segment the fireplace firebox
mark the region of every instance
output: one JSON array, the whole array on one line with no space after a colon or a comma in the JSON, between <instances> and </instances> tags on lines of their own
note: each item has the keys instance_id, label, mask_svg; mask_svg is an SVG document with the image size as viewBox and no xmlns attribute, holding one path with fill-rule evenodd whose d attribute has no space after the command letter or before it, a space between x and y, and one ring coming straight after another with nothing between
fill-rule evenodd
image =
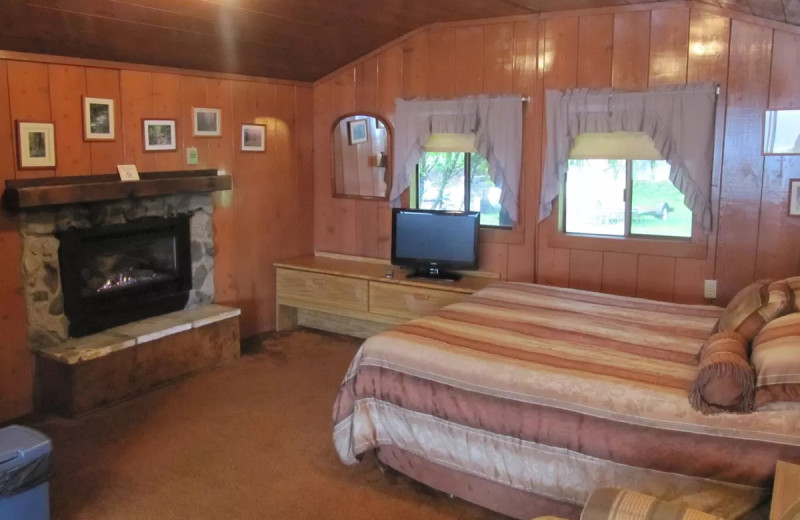
<instances>
[{"instance_id":1,"label":"fireplace firebox","mask_svg":"<svg viewBox=\"0 0 800 520\"><path fill-rule=\"evenodd\" d=\"M103 226L87 229L70 229L57 235L60 241L59 258L65 313L69 321L69 336L80 337L130 322L182 309L186 306L192 286L189 215L168 218L147 218L124 224Z\"/></svg>"}]
</instances>

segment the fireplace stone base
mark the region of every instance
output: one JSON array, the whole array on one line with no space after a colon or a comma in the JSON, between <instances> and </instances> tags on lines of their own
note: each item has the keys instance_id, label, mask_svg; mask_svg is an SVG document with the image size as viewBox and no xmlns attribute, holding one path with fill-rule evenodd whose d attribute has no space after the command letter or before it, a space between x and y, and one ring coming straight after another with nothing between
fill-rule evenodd
<instances>
[{"instance_id":1,"label":"fireplace stone base","mask_svg":"<svg viewBox=\"0 0 800 520\"><path fill-rule=\"evenodd\" d=\"M58 345L68 340L68 322L65 313L59 258L60 242L56 235L71 228L82 229L135 222L147 217L173 217L179 215L190 215L191 266L192 286L186 308L198 307L214 301L214 251L211 195L207 193L185 194L49 207L20 213L20 230L22 238L21 268L26 306L28 345L31 350Z\"/></svg>"},{"instance_id":2,"label":"fireplace stone base","mask_svg":"<svg viewBox=\"0 0 800 520\"><path fill-rule=\"evenodd\" d=\"M213 367L236 358L240 355L239 309L215 305L176 312L127 324L93 335L67 341L59 345L34 349L37 356L36 411L74 417L137 396L194 372Z\"/></svg>"}]
</instances>

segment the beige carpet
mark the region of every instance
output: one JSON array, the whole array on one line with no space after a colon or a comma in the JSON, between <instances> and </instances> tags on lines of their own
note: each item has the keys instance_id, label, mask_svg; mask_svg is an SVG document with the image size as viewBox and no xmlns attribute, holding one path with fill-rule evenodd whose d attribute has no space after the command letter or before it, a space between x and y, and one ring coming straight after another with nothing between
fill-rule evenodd
<instances>
[{"instance_id":1,"label":"beige carpet","mask_svg":"<svg viewBox=\"0 0 800 520\"><path fill-rule=\"evenodd\" d=\"M331 410L338 386L360 341L351 338L299 330L287 336L268 338L249 354L232 363L189 378L139 398L74 421L50 416L31 425L53 437L55 474L51 481L52 520L80 519L115 520L142 519L418 519L496 519L505 518L456 499L450 499L400 476L383 474L372 457L352 468L340 464L331 442Z\"/></svg>"}]
</instances>

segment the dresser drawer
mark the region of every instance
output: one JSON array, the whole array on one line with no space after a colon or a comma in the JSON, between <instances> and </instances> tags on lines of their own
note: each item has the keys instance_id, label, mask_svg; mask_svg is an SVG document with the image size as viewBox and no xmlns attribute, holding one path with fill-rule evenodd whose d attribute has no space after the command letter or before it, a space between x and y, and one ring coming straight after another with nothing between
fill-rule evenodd
<instances>
[{"instance_id":1,"label":"dresser drawer","mask_svg":"<svg viewBox=\"0 0 800 520\"><path fill-rule=\"evenodd\" d=\"M422 316L439 309L449 304L463 300L467 295L463 293L377 282L370 282L369 305L370 312L398 317L411 318Z\"/></svg>"},{"instance_id":2,"label":"dresser drawer","mask_svg":"<svg viewBox=\"0 0 800 520\"><path fill-rule=\"evenodd\" d=\"M283 303L307 303L317 307L329 307L333 309L344 309L362 311L367 311L367 302L368 284L367 280L322 274L312 272L278 268L276 272L276 291L278 300Z\"/></svg>"}]
</instances>

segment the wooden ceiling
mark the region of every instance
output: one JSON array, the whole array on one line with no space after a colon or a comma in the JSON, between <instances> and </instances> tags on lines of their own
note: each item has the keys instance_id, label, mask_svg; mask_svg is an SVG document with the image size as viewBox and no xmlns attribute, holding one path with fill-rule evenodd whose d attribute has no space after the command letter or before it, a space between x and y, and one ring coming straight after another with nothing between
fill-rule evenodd
<instances>
[{"instance_id":1,"label":"wooden ceiling","mask_svg":"<svg viewBox=\"0 0 800 520\"><path fill-rule=\"evenodd\" d=\"M304 81L313 81L403 34L430 23L530 14L550 11L644 3L652 0L0 0L0 49L234 73ZM800 25L800 0L701 0L711 5L732 9L774 20Z\"/></svg>"}]
</instances>

